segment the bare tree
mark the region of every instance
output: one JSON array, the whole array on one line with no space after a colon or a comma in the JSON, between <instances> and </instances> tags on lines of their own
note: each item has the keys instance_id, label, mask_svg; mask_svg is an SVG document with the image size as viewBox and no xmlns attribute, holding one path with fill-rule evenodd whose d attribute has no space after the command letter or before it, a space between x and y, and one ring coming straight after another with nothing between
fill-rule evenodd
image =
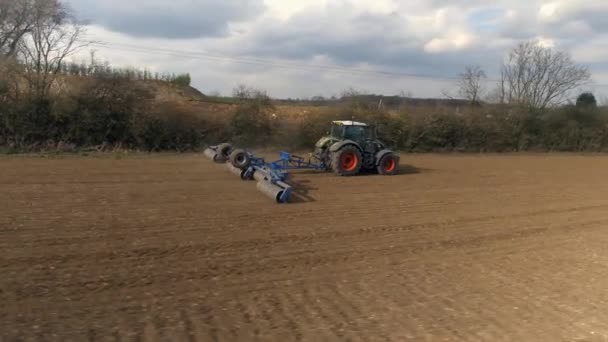
<instances>
[{"instance_id":1,"label":"bare tree","mask_svg":"<svg viewBox=\"0 0 608 342\"><path fill-rule=\"evenodd\" d=\"M263 105L271 105L272 102L270 97L266 91L241 84L233 89L233 97L237 99L240 103L257 103Z\"/></svg>"},{"instance_id":2,"label":"bare tree","mask_svg":"<svg viewBox=\"0 0 608 342\"><path fill-rule=\"evenodd\" d=\"M558 104L562 102L570 92L591 79L588 69L576 65L567 53L553 50L533 41L529 41L520 44L511 51L502 67L499 86L501 97L503 103L524 105L536 109L544 109L551 105Z\"/></svg>"},{"instance_id":3,"label":"bare tree","mask_svg":"<svg viewBox=\"0 0 608 342\"><path fill-rule=\"evenodd\" d=\"M9 100L15 101L19 99L20 87L20 76L22 72L22 68L15 59L6 57L0 56L0 102L5 102Z\"/></svg>"},{"instance_id":4,"label":"bare tree","mask_svg":"<svg viewBox=\"0 0 608 342\"><path fill-rule=\"evenodd\" d=\"M483 94L485 90L484 87L484 81L487 77L485 72L480 66L476 65L474 66L467 66L464 72L460 74L460 77L458 83L458 91L460 96L466 99L472 103L472 104L476 103Z\"/></svg>"},{"instance_id":5,"label":"bare tree","mask_svg":"<svg viewBox=\"0 0 608 342\"><path fill-rule=\"evenodd\" d=\"M32 23L30 31L19 44L19 54L25 69L24 76L31 92L40 98L45 98L48 94L56 79L66 58L85 45L85 43L80 43L79 39L83 33L83 27L70 14L68 8L56 0L33 0Z\"/></svg>"},{"instance_id":6,"label":"bare tree","mask_svg":"<svg viewBox=\"0 0 608 342\"><path fill-rule=\"evenodd\" d=\"M32 16L33 8L33 0L0 0L0 56L12 56L16 53L19 42L30 32L33 24Z\"/></svg>"},{"instance_id":7,"label":"bare tree","mask_svg":"<svg viewBox=\"0 0 608 342\"><path fill-rule=\"evenodd\" d=\"M452 92L448 89L443 88L442 90L441 88L441 95L445 98L450 100L454 100L456 98L450 93Z\"/></svg>"}]
</instances>

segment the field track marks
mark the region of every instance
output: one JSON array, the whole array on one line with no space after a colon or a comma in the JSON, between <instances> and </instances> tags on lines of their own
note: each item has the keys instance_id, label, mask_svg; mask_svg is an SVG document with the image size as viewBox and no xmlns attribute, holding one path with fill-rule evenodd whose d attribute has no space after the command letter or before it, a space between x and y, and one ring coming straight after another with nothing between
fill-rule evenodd
<instances>
[{"instance_id":1,"label":"field track marks","mask_svg":"<svg viewBox=\"0 0 608 342\"><path fill-rule=\"evenodd\" d=\"M293 180L308 187L309 201L277 206L255 190L255 182L242 182L219 166L196 155L153 155L143 158L0 158L2 188L0 224L0 302L0 340L111 341L325 341L599 341L608 339L608 291L608 234L608 184L605 179L608 158L555 155L531 156L461 156L407 155L407 162L422 171L395 177L366 176L343 178L328 174L296 174Z\"/></svg>"}]
</instances>

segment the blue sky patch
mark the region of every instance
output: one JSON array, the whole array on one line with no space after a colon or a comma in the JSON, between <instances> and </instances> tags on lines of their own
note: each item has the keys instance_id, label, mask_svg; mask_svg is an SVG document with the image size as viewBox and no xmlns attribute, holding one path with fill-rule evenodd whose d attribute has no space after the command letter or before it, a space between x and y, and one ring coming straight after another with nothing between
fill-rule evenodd
<instances>
[{"instance_id":1,"label":"blue sky patch","mask_svg":"<svg viewBox=\"0 0 608 342\"><path fill-rule=\"evenodd\" d=\"M503 17L506 11L504 9L492 7L493 8L485 8L473 11L472 13L468 18L469 23L474 30L481 33L488 32L488 33L495 32L498 30L499 19Z\"/></svg>"}]
</instances>

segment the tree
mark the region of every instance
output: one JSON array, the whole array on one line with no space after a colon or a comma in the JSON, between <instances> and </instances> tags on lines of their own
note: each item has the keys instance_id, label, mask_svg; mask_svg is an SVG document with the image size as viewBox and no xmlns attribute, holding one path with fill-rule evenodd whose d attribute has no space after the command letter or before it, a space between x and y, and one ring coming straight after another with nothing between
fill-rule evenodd
<instances>
[{"instance_id":1,"label":"tree","mask_svg":"<svg viewBox=\"0 0 608 342\"><path fill-rule=\"evenodd\" d=\"M460 96L461 96L471 102L471 104L475 104L484 93L484 86L483 82L487 77L485 72L480 66L474 65L476 66L467 66L464 72L460 74L460 78L458 82L458 89Z\"/></svg>"},{"instance_id":2,"label":"tree","mask_svg":"<svg viewBox=\"0 0 608 342\"><path fill-rule=\"evenodd\" d=\"M25 67L24 76L28 84L30 92L39 99L45 99L63 65L65 59L72 54L79 48L85 45L78 42L83 33L83 28L71 15L68 8L56 0L33 0L32 21L30 31L19 44L19 54Z\"/></svg>"},{"instance_id":3,"label":"tree","mask_svg":"<svg viewBox=\"0 0 608 342\"><path fill-rule=\"evenodd\" d=\"M22 41L23 37L31 31L33 24L33 8L34 2L31 0L0 0L0 56L14 56L18 48L18 44Z\"/></svg>"},{"instance_id":4,"label":"tree","mask_svg":"<svg viewBox=\"0 0 608 342\"><path fill-rule=\"evenodd\" d=\"M190 86L191 82L191 77L189 73L185 73L187 74L181 74L176 76L174 75L171 82L178 85L183 86Z\"/></svg>"},{"instance_id":5,"label":"tree","mask_svg":"<svg viewBox=\"0 0 608 342\"><path fill-rule=\"evenodd\" d=\"M501 69L501 79L499 85L502 102L527 106L530 108L543 110L549 106L561 103L567 97L570 92L586 82L591 78L588 70L575 64L568 53L554 50L534 41L529 41L520 44L511 51Z\"/></svg>"},{"instance_id":6,"label":"tree","mask_svg":"<svg viewBox=\"0 0 608 342\"><path fill-rule=\"evenodd\" d=\"M241 103L250 103L255 102L265 106L271 105L271 99L268 95L266 91L258 89L241 84L233 89L233 97Z\"/></svg>"},{"instance_id":7,"label":"tree","mask_svg":"<svg viewBox=\"0 0 608 342\"><path fill-rule=\"evenodd\" d=\"M272 131L271 113L274 108L272 101L266 91L241 85L238 85L233 91L233 96L237 101L237 107L235 113L230 122L230 127L231 133L235 140L246 143L257 144L262 143L270 139Z\"/></svg>"},{"instance_id":8,"label":"tree","mask_svg":"<svg viewBox=\"0 0 608 342\"><path fill-rule=\"evenodd\" d=\"M597 102L595 96L590 92L585 92L581 94L580 94L577 99L576 104L577 107L597 107Z\"/></svg>"}]
</instances>

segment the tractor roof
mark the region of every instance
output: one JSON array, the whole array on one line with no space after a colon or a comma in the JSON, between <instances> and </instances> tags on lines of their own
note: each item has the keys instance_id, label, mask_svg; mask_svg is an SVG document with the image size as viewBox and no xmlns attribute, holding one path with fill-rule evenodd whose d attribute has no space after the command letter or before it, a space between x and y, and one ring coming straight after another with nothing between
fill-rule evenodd
<instances>
[{"instance_id":1,"label":"tractor roof","mask_svg":"<svg viewBox=\"0 0 608 342\"><path fill-rule=\"evenodd\" d=\"M367 124L359 122L353 121L333 121L334 124L346 126L367 126Z\"/></svg>"}]
</instances>

